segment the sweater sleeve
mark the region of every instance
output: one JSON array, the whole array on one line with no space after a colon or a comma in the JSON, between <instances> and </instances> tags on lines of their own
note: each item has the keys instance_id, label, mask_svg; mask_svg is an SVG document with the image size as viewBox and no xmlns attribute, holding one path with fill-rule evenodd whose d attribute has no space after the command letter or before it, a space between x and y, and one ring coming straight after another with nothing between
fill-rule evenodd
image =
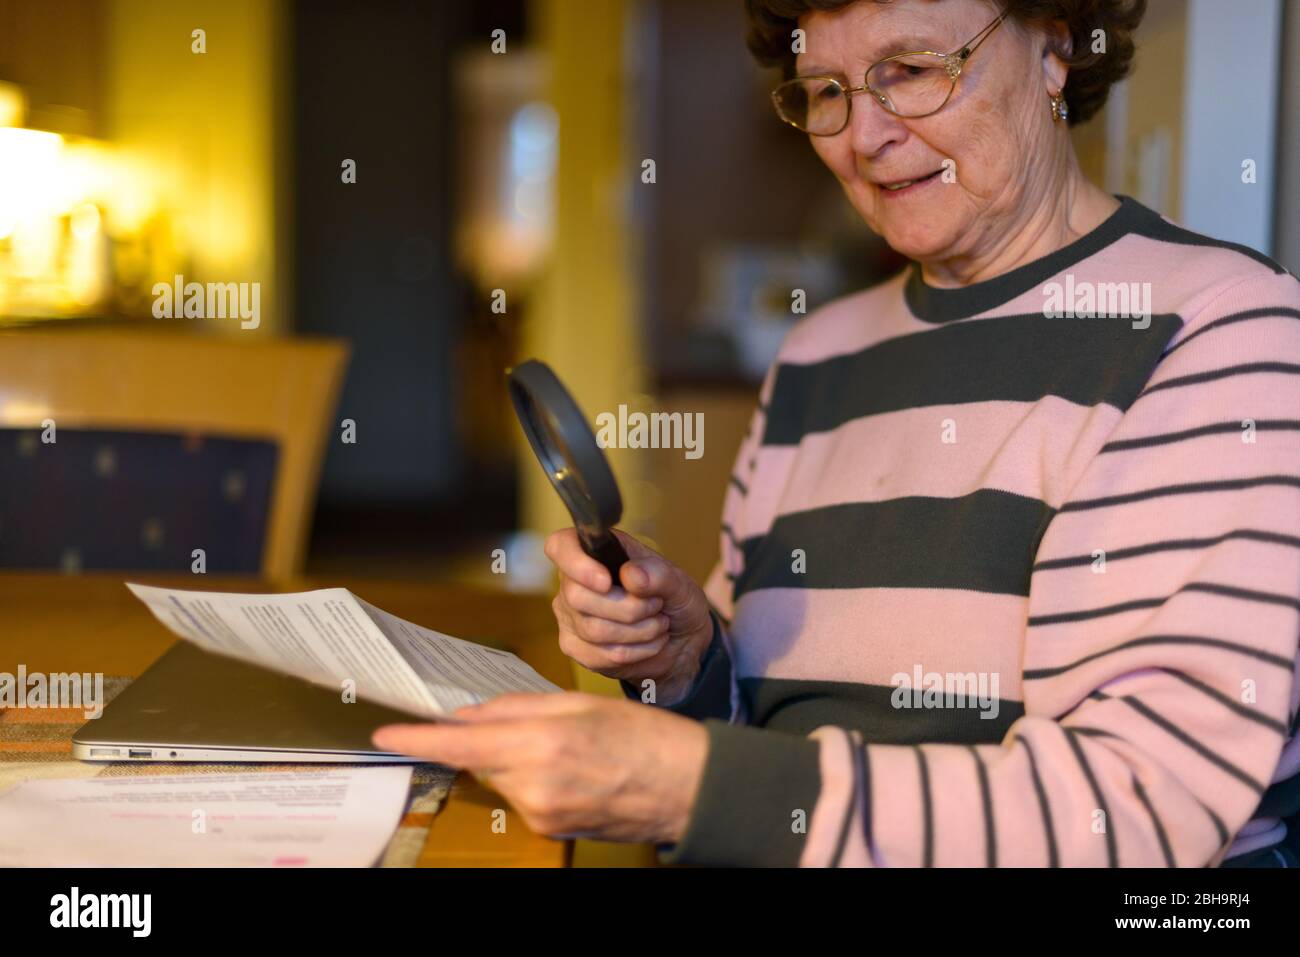
<instances>
[{"instance_id":1,"label":"sweater sleeve","mask_svg":"<svg viewBox=\"0 0 1300 957\"><path fill-rule=\"evenodd\" d=\"M1240 280L1193 315L1046 527L1032 566L1025 632L1005 637L1025 647L1019 680L1025 711L998 745L873 745L838 727L821 727L805 738L708 721L711 749L689 826L671 859L687 863L915 866L1201 866L1218 863L1233 835L1251 816L1276 768L1295 707L1297 637L1300 633L1300 313L1300 284L1287 274Z\"/></svg>"}]
</instances>

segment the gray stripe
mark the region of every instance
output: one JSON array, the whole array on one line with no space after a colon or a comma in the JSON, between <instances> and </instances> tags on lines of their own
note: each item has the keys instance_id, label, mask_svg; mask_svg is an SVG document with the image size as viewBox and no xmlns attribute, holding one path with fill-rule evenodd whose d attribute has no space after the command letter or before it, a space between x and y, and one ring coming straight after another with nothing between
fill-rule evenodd
<instances>
[{"instance_id":1,"label":"gray stripe","mask_svg":"<svg viewBox=\"0 0 1300 957\"><path fill-rule=\"evenodd\" d=\"M1225 316L1209 323L1169 347L1165 354L1167 356L1202 334L1239 322L1257 319L1276 318L1291 318L1300 319L1300 310L1282 306L1272 306L1253 309Z\"/></svg>"},{"instance_id":2,"label":"gray stripe","mask_svg":"<svg viewBox=\"0 0 1300 957\"><path fill-rule=\"evenodd\" d=\"M1191 582L1169 595L1161 598L1138 599L1092 609L1029 617L1028 625L1032 627L1089 620L1133 610L1160 607L1177 596L1188 592L1213 594L1218 596L1300 609L1300 600L1289 596L1206 582Z\"/></svg>"},{"instance_id":3,"label":"gray stripe","mask_svg":"<svg viewBox=\"0 0 1300 957\"><path fill-rule=\"evenodd\" d=\"M930 781L927 762L921 745L915 745L914 749L917 756L921 791L922 795L922 806L924 825L923 835L922 866L928 868L933 866L934 844L934 823L932 799L930 789Z\"/></svg>"},{"instance_id":4,"label":"gray stripe","mask_svg":"<svg viewBox=\"0 0 1300 957\"><path fill-rule=\"evenodd\" d=\"M986 847L986 866L990 868L997 868L997 850L995 828L995 821L993 815L990 787L987 769L977 748L972 744L968 747L976 764L981 796L982 811L984 820Z\"/></svg>"},{"instance_id":5,"label":"gray stripe","mask_svg":"<svg viewBox=\"0 0 1300 957\"><path fill-rule=\"evenodd\" d=\"M1262 796L1267 786L1255 779L1243 770L1217 754L1133 696L1122 696L1119 700L1123 701L1139 713L1203 757Z\"/></svg>"},{"instance_id":6,"label":"gray stripe","mask_svg":"<svg viewBox=\"0 0 1300 957\"><path fill-rule=\"evenodd\" d=\"M1300 537L1290 536L1268 531L1251 529L1241 529L1205 538L1170 540L1129 547L1106 552L1106 563L1112 563L1130 558L1139 557L1164 551L1197 550L1207 548L1233 540L1244 540L1300 548ZM1091 565L1096 559L1092 554L1041 560L1034 564L1032 571L1036 573L1043 571L1086 566Z\"/></svg>"},{"instance_id":7,"label":"gray stripe","mask_svg":"<svg viewBox=\"0 0 1300 957\"><path fill-rule=\"evenodd\" d=\"M743 540L744 572L737 584L737 595L762 588L827 589L882 588L946 588L1028 596L1033 554L1054 512L1041 500L995 489L979 489L958 497L907 496L880 501L841 503L781 514L766 531ZM806 568L796 569L791 562L795 548L806 554Z\"/></svg>"},{"instance_id":8,"label":"gray stripe","mask_svg":"<svg viewBox=\"0 0 1300 957\"><path fill-rule=\"evenodd\" d=\"M1267 475L1247 478L1188 483L1152 488L1135 492L1084 500L1078 500L1065 503L1058 509L1062 513L1067 513L1106 508L1164 497L1197 494L1209 494L1272 486L1300 488L1300 477L1289 475Z\"/></svg>"},{"instance_id":9,"label":"gray stripe","mask_svg":"<svg viewBox=\"0 0 1300 957\"><path fill-rule=\"evenodd\" d=\"M1137 647L1162 644L1213 647L1241 654L1286 669L1289 673L1294 667L1294 661L1244 645L1219 639L1196 636L1157 635L1134 639L1086 656L1067 665L1050 668L1028 670L1023 673L1024 680L1042 680L1062 674L1099 658Z\"/></svg>"},{"instance_id":10,"label":"gray stripe","mask_svg":"<svg viewBox=\"0 0 1300 957\"><path fill-rule=\"evenodd\" d=\"M1070 728L1063 728L1067 740L1089 784L1098 806L1102 812L1105 824L1104 832L1107 846L1108 866L1114 868L1119 866L1117 847L1112 825L1111 812L1079 742Z\"/></svg>"},{"instance_id":11,"label":"gray stripe","mask_svg":"<svg viewBox=\"0 0 1300 957\"><path fill-rule=\"evenodd\" d=\"M1029 760L1032 780L1039 804L1048 850L1048 866L1053 868L1060 867L1059 858L1050 806L1038 769L1036 759L1032 748L1026 739L1018 735L1013 742L1024 746Z\"/></svg>"},{"instance_id":12,"label":"gray stripe","mask_svg":"<svg viewBox=\"0 0 1300 957\"><path fill-rule=\"evenodd\" d=\"M849 748L849 765L851 780L850 794L847 799L835 850L832 859L832 867L840 868L845 849L855 803L858 796L857 763L852 752L856 749L849 735L846 731L844 736Z\"/></svg>"},{"instance_id":13,"label":"gray stripe","mask_svg":"<svg viewBox=\"0 0 1300 957\"><path fill-rule=\"evenodd\" d=\"M1230 836L1225 824L1212 809L1193 794L1191 795L1198 805L1206 812L1218 834L1220 849L1229 842ZM1090 737L1103 737L1128 743L1127 740L1112 732L1101 729L1083 726L1071 726L1072 730L1078 734Z\"/></svg>"},{"instance_id":14,"label":"gray stripe","mask_svg":"<svg viewBox=\"0 0 1300 957\"><path fill-rule=\"evenodd\" d=\"M1168 433L1111 442L1102 447L1098 454L1106 454L1171 444L1211 435L1242 433L1242 423L1238 421L1229 421ZM1300 420L1259 420L1254 423L1254 431L1300 431Z\"/></svg>"},{"instance_id":15,"label":"gray stripe","mask_svg":"<svg viewBox=\"0 0 1300 957\"><path fill-rule=\"evenodd\" d=\"M1256 709L1250 708L1231 697L1187 674L1173 669L1163 669L1170 675L1210 697L1236 714L1261 725L1284 737L1287 733L1287 728L1283 723L1269 717Z\"/></svg>"},{"instance_id":16,"label":"gray stripe","mask_svg":"<svg viewBox=\"0 0 1300 957\"><path fill-rule=\"evenodd\" d=\"M862 835L864 850L869 859L873 856L871 851L873 843L871 814L872 810L871 789L871 772L868 751L866 745L861 743L855 752L860 783L860 792L862 804Z\"/></svg>"},{"instance_id":17,"label":"gray stripe","mask_svg":"<svg viewBox=\"0 0 1300 957\"><path fill-rule=\"evenodd\" d=\"M1300 365L1280 362L1256 362L1235 365L1213 370L1173 378L1149 387L1140 394L1135 401L1154 393L1171 389L1191 386L1238 376L1260 373L1275 373L1296 375L1300 374Z\"/></svg>"},{"instance_id":18,"label":"gray stripe","mask_svg":"<svg viewBox=\"0 0 1300 957\"><path fill-rule=\"evenodd\" d=\"M977 703L969 700L966 707L898 708L891 703L896 687L853 682L751 677L737 679L751 724L805 736L821 726L830 725L858 731L874 744L960 743L1000 743L1017 719L1024 715L1023 702L1002 698L990 698L990 709L997 707L996 717L985 718Z\"/></svg>"},{"instance_id":19,"label":"gray stripe","mask_svg":"<svg viewBox=\"0 0 1300 957\"><path fill-rule=\"evenodd\" d=\"M999 402L1035 403L1053 395L1083 408L1106 404L1122 411L1129 407L1149 380L1167 344L1183 325L1173 314L1153 314L1149 328L1136 334L1129 319L1103 318L1087 321L1047 320L1042 312L996 316L887 338L857 351L806 363L778 363L770 412L764 423L762 446L797 446L810 434L826 433L861 418L920 408Z\"/></svg>"},{"instance_id":20,"label":"gray stripe","mask_svg":"<svg viewBox=\"0 0 1300 957\"><path fill-rule=\"evenodd\" d=\"M1167 867L1172 868L1176 867L1174 855L1165 830L1154 807L1148 797L1138 778L1134 774L1132 781L1134 791L1145 808L1151 820L1153 828L1157 835Z\"/></svg>"}]
</instances>

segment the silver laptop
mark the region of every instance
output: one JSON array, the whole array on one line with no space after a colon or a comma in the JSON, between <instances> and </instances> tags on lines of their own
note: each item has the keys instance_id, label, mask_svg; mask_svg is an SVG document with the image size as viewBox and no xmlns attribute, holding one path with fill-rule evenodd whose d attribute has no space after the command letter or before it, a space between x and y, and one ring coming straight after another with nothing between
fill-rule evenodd
<instances>
[{"instance_id":1,"label":"silver laptop","mask_svg":"<svg viewBox=\"0 0 1300 957\"><path fill-rule=\"evenodd\" d=\"M418 759L377 750L370 742L371 732L383 724L419 721L408 714L366 702L344 703L340 693L229 658L208 653L185 641L179 641L105 707L101 716L85 724L73 738L73 757L89 761L385 763L418 763Z\"/></svg>"}]
</instances>

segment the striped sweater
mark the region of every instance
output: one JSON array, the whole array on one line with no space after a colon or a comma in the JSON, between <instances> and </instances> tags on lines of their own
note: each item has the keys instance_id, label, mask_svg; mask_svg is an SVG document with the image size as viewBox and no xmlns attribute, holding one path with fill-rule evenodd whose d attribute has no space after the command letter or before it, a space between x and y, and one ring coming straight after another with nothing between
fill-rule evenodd
<instances>
[{"instance_id":1,"label":"striped sweater","mask_svg":"<svg viewBox=\"0 0 1300 957\"><path fill-rule=\"evenodd\" d=\"M686 834L662 856L678 863L879 866L1203 866L1281 843L1285 817L1300 811L1296 665L1300 620L1300 282L1264 255L1185 231L1129 198L1120 208L1098 228L1056 252L991 280L956 289L931 288L914 267L890 282L829 304L793 328L766 378L725 499L721 560L705 587L715 611L715 634L693 689L671 709L705 721L711 747Z\"/></svg>"}]
</instances>

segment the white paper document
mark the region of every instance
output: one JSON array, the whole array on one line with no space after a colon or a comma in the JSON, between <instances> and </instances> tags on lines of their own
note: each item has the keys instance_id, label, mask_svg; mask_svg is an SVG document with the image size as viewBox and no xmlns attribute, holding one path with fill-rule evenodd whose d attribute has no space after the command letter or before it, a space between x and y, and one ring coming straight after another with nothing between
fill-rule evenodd
<instances>
[{"instance_id":1,"label":"white paper document","mask_svg":"<svg viewBox=\"0 0 1300 957\"><path fill-rule=\"evenodd\" d=\"M365 867L378 861L401 818L409 791L412 770L409 766L334 769L31 780L0 795L0 867L147 867L196 866L249 867Z\"/></svg>"},{"instance_id":2,"label":"white paper document","mask_svg":"<svg viewBox=\"0 0 1300 957\"><path fill-rule=\"evenodd\" d=\"M552 692L562 691L513 654L442 634L397 618L339 588L288 594L247 594L174 590L128 583L130 589L169 630L205 649L308 680L320 685L423 717L436 718L461 707L513 691Z\"/></svg>"}]
</instances>

